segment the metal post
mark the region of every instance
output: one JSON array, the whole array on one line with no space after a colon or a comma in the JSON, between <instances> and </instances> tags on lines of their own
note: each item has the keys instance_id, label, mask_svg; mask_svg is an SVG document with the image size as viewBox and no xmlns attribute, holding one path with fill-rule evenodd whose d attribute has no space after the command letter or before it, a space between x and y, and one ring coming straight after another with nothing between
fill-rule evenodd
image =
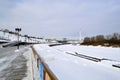
<instances>
[{"instance_id":1,"label":"metal post","mask_svg":"<svg viewBox=\"0 0 120 80\"><path fill-rule=\"evenodd\" d=\"M19 49L19 33L21 30L21 28L15 28L15 31L17 31L18 43L17 49Z\"/></svg>"},{"instance_id":2,"label":"metal post","mask_svg":"<svg viewBox=\"0 0 120 80\"><path fill-rule=\"evenodd\" d=\"M18 44L17 49L19 49L19 30L18 33Z\"/></svg>"}]
</instances>

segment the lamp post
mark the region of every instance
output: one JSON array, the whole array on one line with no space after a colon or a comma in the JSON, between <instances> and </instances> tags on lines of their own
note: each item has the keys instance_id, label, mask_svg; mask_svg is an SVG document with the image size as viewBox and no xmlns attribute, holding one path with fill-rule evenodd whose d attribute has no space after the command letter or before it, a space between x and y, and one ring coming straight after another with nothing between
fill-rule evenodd
<instances>
[{"instance_id":1,"label":"lamp post","mask_svg":"<svg viewBox=\"0 0 120 80\"><path fill-rule=\"evenodd\" d=\"M25 39L26 44L27 43L27 39L28 35L24 35Z\"/></svg>"},{"instance_id":2,"label":"lamp post","mask_svg":"<svg viewBox=\"0 0 120 80\"><path fill-rule=\"evenodd\" d=\"M18 44L17 49L19 49L19 33L21 30L21 28L15 28L15 32L16 30L17 32Z\"/></svg>"}]
</instances>

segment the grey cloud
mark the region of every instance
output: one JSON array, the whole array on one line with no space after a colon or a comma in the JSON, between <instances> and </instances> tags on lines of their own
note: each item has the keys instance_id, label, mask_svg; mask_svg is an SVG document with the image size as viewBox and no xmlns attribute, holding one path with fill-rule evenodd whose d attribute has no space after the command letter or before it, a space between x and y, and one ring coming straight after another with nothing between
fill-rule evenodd
<instances>
[{"instance_id":1,"label":"grey cloud","mask_svg":"<svg viewBox=\"0 0 120 80\"><path fill-rule=\"evenodd\" d=\"M22 33L27 34L40 36L59 37L79 37L79 32L81 32L85 35L84 36L96 35L101 33L105 34L113 32L118 32L120 24L119 25L120 17L119 12L120 14L120 8L119 4L120 1L116 0L102 0L98 1L94 0L91 1L87 0L51 0L29 0L25 1L19 2L10 3L14 5L15 3L15 6L11 8L6 8L5 6L6 4L8 2L4 2L5 4L5 5L2 5L4 11L1 11L3 14L0 14L0 16L3 15L8 18L5 18L1 19L0 25L3 26L7 25L11 27L4 27L6 28L13 29L17 26L21 26L23 29ZM6 10L10 10L8 14ZM5 13L7 14L4 15L4 12Z\"/></svg>"}]
</instances>

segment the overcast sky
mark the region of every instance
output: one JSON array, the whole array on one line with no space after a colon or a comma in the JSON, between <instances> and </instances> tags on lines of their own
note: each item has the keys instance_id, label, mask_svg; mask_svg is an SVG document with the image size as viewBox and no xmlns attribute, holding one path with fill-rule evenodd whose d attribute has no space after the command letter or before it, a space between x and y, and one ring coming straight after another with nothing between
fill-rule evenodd
<instances>
[{"instance_id":1,"label":"overcast sky","mask_svg":"<svg viewBox=\"0 0 120 80\"><path fill-rule=\"evenodd\" d=\"M120 0L0 0L0 28L3 29L8 28L6 29L14 30L15 27L21 27L22 29L22 34L28 34L33 36L46 37L79 37L81 32L82 37L83 36L94 36L100 34L106 34L104 35L115 33L113 32L117 32L120 33Z\"/></svg>"}]
</instances>

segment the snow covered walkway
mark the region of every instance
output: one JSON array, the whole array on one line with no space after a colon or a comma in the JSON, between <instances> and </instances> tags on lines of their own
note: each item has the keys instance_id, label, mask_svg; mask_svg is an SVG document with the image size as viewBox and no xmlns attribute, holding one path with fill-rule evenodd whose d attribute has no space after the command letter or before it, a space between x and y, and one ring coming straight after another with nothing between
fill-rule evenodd
<instances>
[{"instance_id":1,"label":"snow covered walkway","mask_svg":"<svg viewBox=\"0 0 120 80\"><path fill-rule=\"evenodd\" d=\"M0 51L0 80L33 80L32 73L31 54L33 54L31 48L27 47L23 47L19 49L21 50L16 50L16 47L10 47L8 48L1 48Z\"/></svg>"}]
</instances>

